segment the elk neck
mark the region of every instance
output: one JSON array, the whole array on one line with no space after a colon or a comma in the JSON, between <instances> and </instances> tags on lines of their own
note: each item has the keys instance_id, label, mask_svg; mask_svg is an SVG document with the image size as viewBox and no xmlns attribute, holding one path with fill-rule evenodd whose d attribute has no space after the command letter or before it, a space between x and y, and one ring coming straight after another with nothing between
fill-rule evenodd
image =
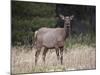
<instances>
[{"instance_id":1,"label":"elk neck","mask_svg":"<svg viewBox=\"0 0 100 75\"><path fill-rule=\"evenodd\" d=\"M70 24L68 24L64 23L64 28L66 37L68 37L70 34Z\"/></svg>"}]
</instances>

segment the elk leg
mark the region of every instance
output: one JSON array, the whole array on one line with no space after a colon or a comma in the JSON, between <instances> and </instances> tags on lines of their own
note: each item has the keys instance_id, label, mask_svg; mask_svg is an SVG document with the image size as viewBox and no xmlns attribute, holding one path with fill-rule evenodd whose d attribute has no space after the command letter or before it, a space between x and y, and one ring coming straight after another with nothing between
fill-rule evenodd
<instances>
[{"instance_id":1,"label":"elk leg","mask_svg":"<svg viewBox=\"0 0 100 75\"><path fill-rule=\"evenodd\" d=\"M60 56L61 64L63 64L63 47L61 47L60 50Z\"/></svg>"},{"instance_id":2,"label":"elk leg","mask_svg":"<svg viewBox=\"0 0 100 75\"><path fill-rule=\"evenodd\" d=\"M57 47L56 52L57 58L59 61L59 49Z\"/></svg>"},{"instance_id":3,"label":"elk leg","mask_svg":"<svg viewBox=\"0 0 100 75\"><path fill-rule=\"evenodd\" d=\"M49 49L45 48L44 47L43 55L42 59L43 57L43 61L45 64L45 60L46 54L48 50Z\"/></svg>"},{"instance_id":4,"label":"elk leg","mask_svg":"<svg viewBox=\"0 0 100 75\"><path fill-rule=\"evenodd\" d=\"M37 64L37 60L41 50L39 48L36 52L35 57L35 66Z\"/></svg>"}]
</instances>

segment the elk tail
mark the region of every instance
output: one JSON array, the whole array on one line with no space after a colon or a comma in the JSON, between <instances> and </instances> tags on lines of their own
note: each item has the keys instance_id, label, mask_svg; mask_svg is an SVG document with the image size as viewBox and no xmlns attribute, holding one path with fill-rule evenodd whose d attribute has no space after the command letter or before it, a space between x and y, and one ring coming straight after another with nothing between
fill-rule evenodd
<instances>
[{"instance_id":1,"label":"elk tail","mask_svg":"<svg viewBox=\"0 0 100 75\"><path fill-rule=\"evenodd\" d=\"M38 31L35 31L33 39L33 47L37 46L36 45L37 35Z\"/></svg>"}]
</instances>

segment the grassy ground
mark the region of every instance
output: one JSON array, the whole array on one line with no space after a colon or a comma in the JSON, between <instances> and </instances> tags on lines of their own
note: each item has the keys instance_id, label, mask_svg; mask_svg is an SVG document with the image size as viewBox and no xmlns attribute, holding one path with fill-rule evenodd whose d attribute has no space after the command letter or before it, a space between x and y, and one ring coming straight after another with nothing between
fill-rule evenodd
<instances>
[{"instance_id":1,"label":"grassy ground","mask_svg":"<svg viewBox=\"0 0 100 75\"><path fill-rule=\"evenodd\" d=\"M60 63L57 59L56 53L54 49L48 51L46 58L45 66L43 63L42 58L42 54L43 50L42 50L38 60L38 64L39 65L35 66L35 53L36 49L33 48L31 51L29 48L24 48L24 46L18 47L13 47L11 48L12 52L12 54L11 59L12 57L11 65L11 69L12 73L27 73L42 72L47 72L62 71L76 70L85 69L95 69L96 67L96 60L95 58L96 50L94 46L91 46L79 44L76 44L71 47L70 46L66 48L65 48L63 57L65 58L63 60L64 64L62 65L60 65Z\"/></svg>"}]
</instances>

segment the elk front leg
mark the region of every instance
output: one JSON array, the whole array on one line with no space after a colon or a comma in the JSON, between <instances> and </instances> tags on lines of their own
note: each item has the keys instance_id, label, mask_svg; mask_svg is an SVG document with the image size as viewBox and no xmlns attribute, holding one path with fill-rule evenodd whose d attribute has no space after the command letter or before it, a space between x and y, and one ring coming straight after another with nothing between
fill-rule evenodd
<instances>
[{"instance_id":1,"label":"elk front leg","mask_svg":"<svg viewBox=\"0 0 100 75\"><path fill-rule=\"evenodd\" d=\"M63 63L63 47L61 47L60 50L60 54L61 66Z\"/></svg>"}]
</instances>

